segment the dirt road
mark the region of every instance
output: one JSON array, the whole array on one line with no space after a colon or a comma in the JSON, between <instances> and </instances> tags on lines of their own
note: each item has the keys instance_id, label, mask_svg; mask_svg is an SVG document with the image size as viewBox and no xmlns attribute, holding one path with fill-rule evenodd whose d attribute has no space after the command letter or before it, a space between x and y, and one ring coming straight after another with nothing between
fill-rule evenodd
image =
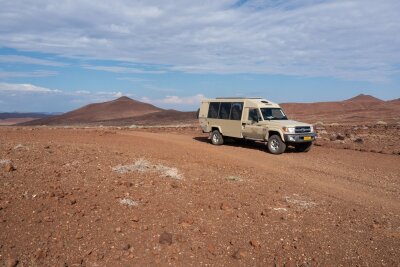
<instances>
[{"instance_id":1,"label":"dirt road","mask_svg":"<svg viewBox=\"0 0 400 267\"><path fill-rule=\"evenodd\" d=\"M222 146L211 146L204 135L196 132L154 133L139 131L96 129L0 128L0 233L0 264L23 266L41 265L56 266L104 266L187 265L314 266L350 265L371 266L399 266L400 260L400 156L319 147L315 147L308 153L290 152L277 156L266 153L263 144L228 143ZM10 161L15 170L8 168Z\"/></svg>"}]
</instances>

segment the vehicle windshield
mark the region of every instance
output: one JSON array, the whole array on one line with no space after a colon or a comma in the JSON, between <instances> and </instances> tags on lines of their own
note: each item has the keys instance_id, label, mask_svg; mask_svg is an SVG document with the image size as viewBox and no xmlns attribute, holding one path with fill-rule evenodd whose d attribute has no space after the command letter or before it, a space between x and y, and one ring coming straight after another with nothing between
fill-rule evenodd
<instances>
[{"instance_id":1,"label":"vehicle windshield","mask_svg":"<svg viewBox=\"0 0 400 267\"><path fill-rule=\"evenodd\" d=\"M278 108L262 108L260 109L263 116L264 120L288 120L288 119L282 109Z\"/></svg>"}]
</instances>

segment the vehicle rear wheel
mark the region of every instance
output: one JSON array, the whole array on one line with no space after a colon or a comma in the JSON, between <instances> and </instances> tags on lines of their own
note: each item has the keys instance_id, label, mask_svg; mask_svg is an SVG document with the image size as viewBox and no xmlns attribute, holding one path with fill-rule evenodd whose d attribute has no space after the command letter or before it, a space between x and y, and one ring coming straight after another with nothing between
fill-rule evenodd
<instances>
[{"instance_id":1,"label":"vehicle rear wheel","mask_svg":"<svg viewBox=\"0 0 400 267\"><path fill-rule=\"evenodd\" d=\"M211 140L212 144L217 145L222 145L224 141L223 138L223 137L219 131L218 130L214 130L211 135Z\"/></svg>"},{"instance_id":2,"label":"vehicle rear wheel","mask_svg":"<svg viewBox=\"0 0 400 267\"><path fill-rule=\"evenodd\" d=\"M312 144L310 141L309 143L305 143L297 144L295 146L295 150L298 152L308 152L311 148Z\"/></svg>"},{"instance_id":3,"label":"vehicle rear wheel","mask_svg":"<svg viewBox=\"0 0 400 267\"><path fill-rule=\"evenodd\" d=\"M284 152L286 148L286 145L281 139L278 135L271 135L273 136L269 137L267 145L269 152L273 154L280 154Z\"/></svg>"}]
</instances>

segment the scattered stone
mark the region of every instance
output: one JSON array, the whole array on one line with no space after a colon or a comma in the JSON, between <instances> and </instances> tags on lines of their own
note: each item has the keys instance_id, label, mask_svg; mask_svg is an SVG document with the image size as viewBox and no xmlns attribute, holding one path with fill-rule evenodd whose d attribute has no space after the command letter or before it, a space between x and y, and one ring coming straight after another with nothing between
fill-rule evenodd
<instances>
[{"instance_id":1,"label":"scattered stone","mask_svg":"<svg viewBox=\"0 0 400 267\"><path fill-rule=\"evenodd\" d=\"M251 246L257 249L261 247L261 242L258 240L254 239L249 242Z\"/></svg>"},{"instance_id":2,"label":"scattered stone","mask_svg":"<svg viewBox=\"0 0 400 267\"><path fill-rule=\"evenodd\" d=\"M211 254L215 256L217 253L217 251L215 245L211 243L208 243L206 249L207 247L207 251Z\"/></svg>"},{"instance_id":3,"label":"scattered stone","mask_svg":"<svg viewBox=\"0 0 400 267\"><path fill-rule=\"evenodd\" d=\"M160 244L164 244L171 245L173 242L173 236L172 234L167 232L163 232L160 236L159 238L159 242Z\"/></svg>"},{"instance_id":4,"label":"scattered stone","mask_svg":"<svg viewBox=\"0 0 400 267\"><path fill-rule=\"evenodd\" d=\"M340 133L339 132L336 136L336 140L345 140L345 135L344 135Z\"/></svg>"},{"instance_id":5,"label":"scattered stone","mask_svg":"<svg viewBox=\"0 0 400 267\"><path fill-rule=\"evenodd\" d=\"M268 216L268 215L267 211L263 211L259 214L262 216Z\"/></svg>"},{"instance_id":6,"label":"scattered stone","mask_svg":"<svg viewBox=\"0 0 400 267\"><path fill-rule=\"evenodd\" d=\"M180 187L179 183L175 181L174 181L170 184L172 188L176 189Z\"/></svg>"},{"instance_id":7,"label":"scattered stone","mask_svg":"<svg viewBox=\"0 0 400 267\"><path fill-rule=\"evenodd\" d=\"M230 181L241 181L241 178L239 176L235 176L231 175L227 177L227 180Z\"/></svg>"},{"instance_id":8,"label":"scattered stone","mask_svg":"<svg viewBox=\"0 0 400 267\"><path fill-rule=\"evenodd\" d=\"M119 233L123 232L122 231L121 227L117 227L116 229L115 227L115 232Z\"/></svg>"},{"instance_id":9,"label":"scattered stone","mask_svg":"<svg viewBox=\"0 0 400 267\"><path fill-rule=\"evenodd\" d=\"M241 248L240 248L234 252L232 256L235 259L242 259L242 258L246 257L247 254L245 250Z\"/></svg>"},{"instance_id":10,"label":"scattered stone","mask_svg":"<svg viewBox=\"0 0 400 267\"><path fill-rule=\"evenodd\" d=\"M47 222L53 222L54 220L54 219L48 216L46 216L45 218L44 216L44 221Z\"/></svg>"},{"instance_id":11,"label":"scattered stone","mask_svg":"<svg viewBox=\"0 0 400 267\"><path fill-rule=\"evenodd\" d=\"M220 208L222 210L228 210L232 208L226 203L221 203Z\"/></svg>"},{"instance_id":12,"label":"scattered stone","mask_svg":"<svg viewBox=\"0 0 400 267\"><path fill-rule=\"evenodd\" d=\"M122 249L126 251L130 249L131 247L131 245L130 244L127 244L123 245Z\"/></svg>"},{"instance_id":13,"label":"scattered stone","mask_svg":"<svg viewBox=\"0 0 400 267\"><path fill-rule=\"evenodd\" d=\"M139 220L140 220L138 216L133 216L131 219L131 221L135 222L139 222Z\"/></svg>"},{"instance_id":14,"label":"scattered stone","mask_svg":"<svg viewBox=\"0 0 400 267\"><path fill-rule=\"evenodd\" d=\"M15 171L16 169L13 165L12 163L6 163L3 168L5 170L3 171L10 172Z\"/></svg>"},{"instance_id":15,"label":"scattered stone","mask_svg":"<svg viewBox=\"0 0 400 267\"><path fill-rule=\"evenodd\" d=\"M360 137L356 137L358 138L355 138L354 142L360 144L364 143L364 140Z\"/></svg>"},{"instance_id":16,"label":"scattered stone","mask_svg":"<svg viewBox=\"0 0 400 267\"><path fill-rule=\"evenodd\" d=\"M17 259L13 258L9 258L6 262L6 266L9 267L14 267L18 265L19 261Z\"/></svg>"},{"instance_id":17,"label":"scattered stone","mask_svg":"<svg viewBox=\"0 0 400 267\"><path fill-rule=\"evenodd\" d=\"M36 250L34 254L34 258L38 261L42 260L45 256L46 253L41 249L40 248Z\"/></svg>"},{"instance_id":18,"label":"scattered stone","mask_svg":"<svg viewBox=\"0 0 400 267\"><path fill-rule=\"evenodd\" d=\"M0 167L2 167L6 172L10 172L15 170L15 168L10 160L6 159L0 159Z\"/></svg>"},{"instance_id":19,"label":"scattered stone","mask_svg":"<svg viewBox=\"0 0 400 267\"><path fill-rule=\"evenodd\" d=\"M179 225L180 223L183 227L187 227L193 224L194 223L194 219L192 217L184 216L182 217L180 217L179 220Z\"/></svg>"},{"instance_id":20,"label":"scattered stone","mask_svg":"<svg viewBox=\"0 0 400 267\"><path fill-rule=\"evenodd\" d=\"M387 123L383 121L379 121L375 124L380 125L387 125Z\"/></svg>"}]
</instances>

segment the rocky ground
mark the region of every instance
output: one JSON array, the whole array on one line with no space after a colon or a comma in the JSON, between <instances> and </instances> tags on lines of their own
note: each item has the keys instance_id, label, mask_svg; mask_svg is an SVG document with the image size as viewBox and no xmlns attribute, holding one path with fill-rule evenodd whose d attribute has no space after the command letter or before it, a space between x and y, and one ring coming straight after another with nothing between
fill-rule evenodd
<instances>
[{"instance_id":1,"label":"rocky ground","mask_svg":"<svg viewBox=\"0 0 400 267\"><path fill-rule=\"evenodd\" d=\"M334 124L322 125L316 125L317 132L319 137L316 145L335 148L348 149L366 152L373 152L378 153L400 155L400 124L388 124L382 121L381 124L365 124L343 125Z\"/></svg>"},{"instance_id":2,"label":"rocky ground","mask_svg":"<svg viewBox=\"0 0 400 267\"><path fill-rule=\"evenodd\" d=\"M223 146L212 146L204 135L193 129L102 129L0 128L0 266L147 266L152 265L197 266L201 265L278 266L398 266L400 262L400 159L398 155L366 152L331 148L329 144L336 142L338 134L343 134L345 143L355 142L360 136L367 147L370 141L362 134L371 130L378 136L379 129L363 128L353 136L347 136L343 129L335 125L325 128L326 145L313 147L309 153L297 153L291 150L282 155L276 156L266 153L263 144L229 143ZM398 135L398 130L391 128L387 130ZM329 140L334 133L336 140Z\"/></svg>"}]
</instances>

